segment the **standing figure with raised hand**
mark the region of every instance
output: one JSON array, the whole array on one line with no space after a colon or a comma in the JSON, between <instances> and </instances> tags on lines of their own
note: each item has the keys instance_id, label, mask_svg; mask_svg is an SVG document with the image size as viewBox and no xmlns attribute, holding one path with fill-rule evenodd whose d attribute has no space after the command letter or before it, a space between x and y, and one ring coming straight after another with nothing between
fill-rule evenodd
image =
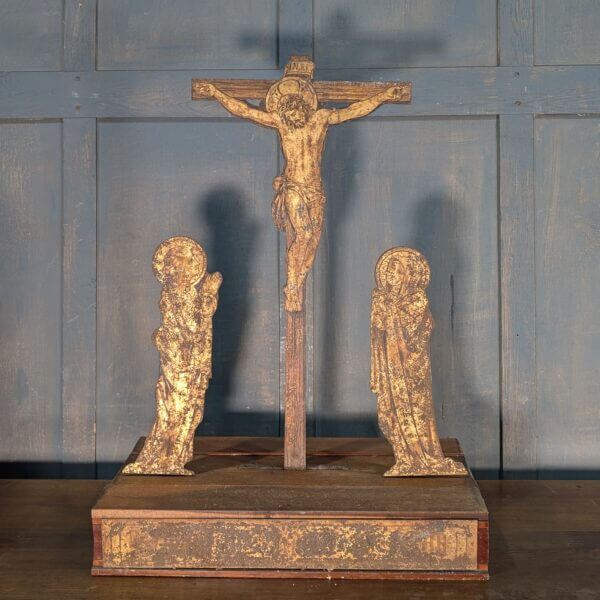
<instances>
[{"instance_id":1,"label":"standing figure with raised hand","mask_svg":"<svg viewBox=\"0 0 600 600\"><path fill-rule=\"evenodd\" d=\"M379 426L393 448L395 463L384 476L401 476L466 475L467 471L463 464L444 456L438 437L432 395L432 382L429 343L433 325L433 321L425 291L430 281L430 269L424 256L412 248L396 247L387 251L379 258L375 270L376 287L373 291L371 313L371 389L377 397L377 409Z\"/></svg>"},{"instance_id":2,"label":"standing figure with raised hand","mask_svg":"<svg viewBox=\"0 0 600 600\"><path fill-rule=\"evenodd\" d=\"M206 253L198 243L188 237L171 237L161 244L156 251L153 260L154 274L163 285L160 299L161 325L153 334L153 340L160 354L160 375L156 385L156 420L137 459L122 470L127 474L194 475L193 471L183 468L192 459L194 432L203 418L205 394L212 372L212 319L217 307L218 293L222 280L221 273L207 273Z\"/></svg>"}]
</instances>

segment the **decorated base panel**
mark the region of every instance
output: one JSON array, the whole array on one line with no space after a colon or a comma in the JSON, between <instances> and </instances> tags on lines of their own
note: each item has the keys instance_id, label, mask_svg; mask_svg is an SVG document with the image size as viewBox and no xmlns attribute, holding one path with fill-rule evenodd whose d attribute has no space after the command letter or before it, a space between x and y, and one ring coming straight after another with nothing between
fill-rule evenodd
<instances>
[{"instance_id":1,"label":"decorated base panel","mask_svg":"<svg viewBox=\"0 0 600 600\"><path fill-rule=\"evenodd\" d=\"M385 440L374 438L308 438L306 471L287 471L282 468L283 440L279 438L199 438L195 440L194 461L187 466L196 472L194 477L116 475L92 510L94 541L93 575L211 576L216 577L305 577L425 579L488 579L488 512L472 476L442 477L382 478L393 461L392 450ZM456 440L441 440L446 457L463 458ZM134 460L141 445L141 439L127 462Z\"/></svg>"}]
</instances>

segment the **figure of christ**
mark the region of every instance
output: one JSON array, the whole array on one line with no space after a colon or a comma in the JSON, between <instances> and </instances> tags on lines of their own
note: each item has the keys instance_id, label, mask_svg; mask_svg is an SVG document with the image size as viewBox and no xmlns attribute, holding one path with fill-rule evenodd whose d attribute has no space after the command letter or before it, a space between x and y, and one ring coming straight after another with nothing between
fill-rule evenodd
<instances>
[{"instance_id":1,"label":"figure of christ","mask_svg":"<svg viewBox=\"0 0 600 600\"><path fill-rule=\"evenodd\" d=\"M262 126L277 129L285 161L284 172L273 181L275 196L272 206L273 219L276 227L286 232L288 239L287 264L287 280L284 290L286 312L298 312L303 309L305 280L313 264L321 234L324 213L325 197L321 175L321 162L324 143L329 126L368 115L383 103L396 101L404 91L399 85L393 85L367 99L355 102L342 109L319 108L315 90L306 77L286 75L269 89L265 101L265 111L224 93L211 83L203 83L200 92L215 99L233 115L252 121Z\"/></svg>"}]
</instances>

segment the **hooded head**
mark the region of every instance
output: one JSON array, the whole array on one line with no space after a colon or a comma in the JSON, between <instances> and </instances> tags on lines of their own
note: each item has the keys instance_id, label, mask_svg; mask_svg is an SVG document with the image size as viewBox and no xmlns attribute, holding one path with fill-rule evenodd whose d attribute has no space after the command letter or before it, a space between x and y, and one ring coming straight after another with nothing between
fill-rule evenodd
<instances>
[{"instance_id":1,"label":"hooded head","mask_svg":"<svg viewBox=\"0 0 600 600\"><path fill-rule=\"evenodd\" d=\"M375 278L377 286L380 290L397 289L404 286L404 289L417 288L424 289L428 286L430 279L430 271L429 266L424 256L416 250L406 247L394 247L382 254L377 263L375 270Z\"/></svg>"}]
</instances>

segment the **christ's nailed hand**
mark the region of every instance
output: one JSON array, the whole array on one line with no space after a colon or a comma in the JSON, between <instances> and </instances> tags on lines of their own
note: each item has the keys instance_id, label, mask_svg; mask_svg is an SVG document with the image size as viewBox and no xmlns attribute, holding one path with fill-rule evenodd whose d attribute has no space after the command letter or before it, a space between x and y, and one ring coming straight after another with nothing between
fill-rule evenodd
<instances>
[{"instance_id":1,"label":"christ's nailed hand","mask_svg":"<svg viewBox=\"0 0 600 600\"><path fill-rule=\"evenodd\" d=\"M389 87L386 90L389 100L393 101L400 100L402 96L403 90L402 86L397 85L393 85Z\"/></svg>"},{"instance_id":2,"label":"christ's nailed hand","mask_svg":"<svg viewBox=\"0 0 600 600\"><path fill-rule=\"evenodd\" d=\"M211 83L206 82L198 85L197 90L200 94L207 97L213 97L216 89L215 86Z\"/></svg>"}]
</instances>

